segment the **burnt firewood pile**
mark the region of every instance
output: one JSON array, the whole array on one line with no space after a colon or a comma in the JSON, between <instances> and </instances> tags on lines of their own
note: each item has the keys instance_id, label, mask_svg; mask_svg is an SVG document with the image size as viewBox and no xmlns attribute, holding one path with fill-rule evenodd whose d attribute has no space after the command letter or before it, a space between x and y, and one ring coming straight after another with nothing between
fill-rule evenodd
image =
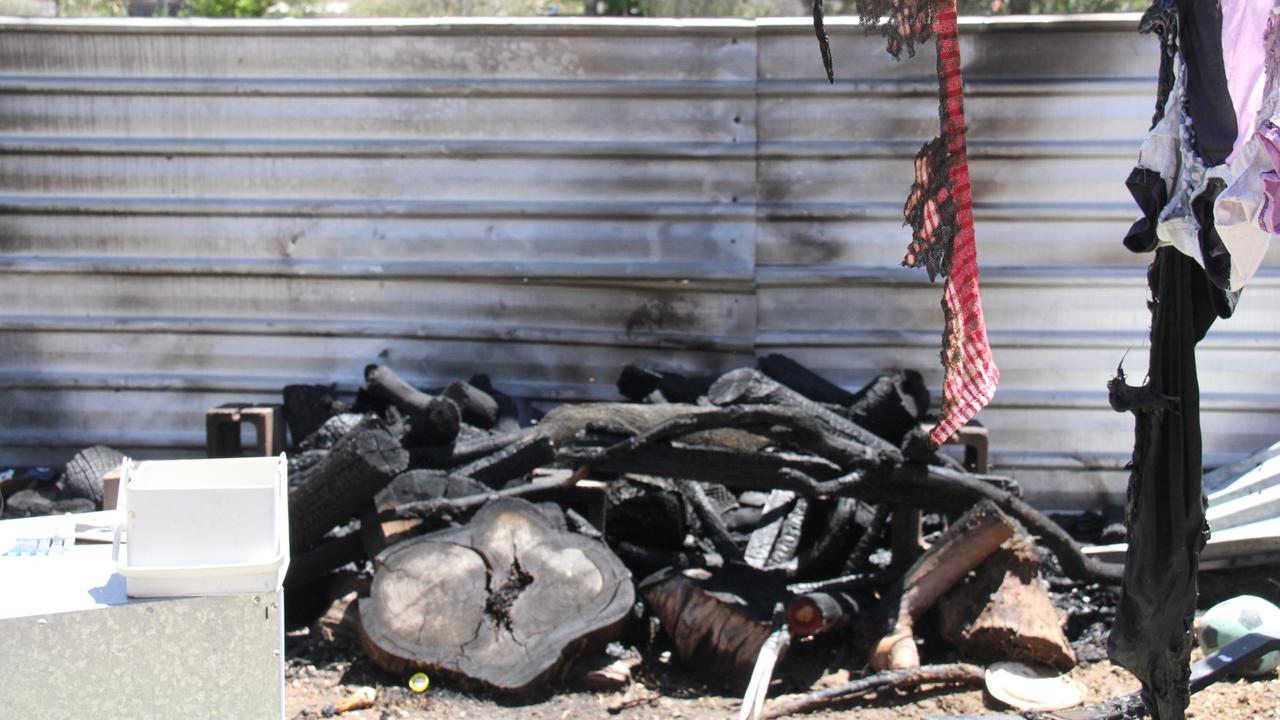
<instances>
[{"instance_id":1,"label":"burnt firewood pile","mask_svg":"<svg viewBox=\"0 0 1280 720\"><path fill-rule=\"evenodd\" d=\"M285 584L291 625L309 625L324 637L356 638L378 667L398 678L421 669L482 692L520 696L569 679L597 688L620 687L649 654L669 651L670 662L729 692L744 690L758 715L774 669L785 664L788 652L822 635L854 667L872 674L771 713L783 713L922 683L969 685L981 682L979 663L1019 659L1066 671L1078 661L1070 638L1106 618L1108 593L1097 584L1115 581L1115 569L1088 558L1064 528L1023 501L1013 479L980 473L927 443L929 393L918 372L888 373L852 394L781 355L717 377L696 378L628 365L616 383L626 402L562 405L544 414L527 401L503 394L483 375L425 391L413 387L388 367L370 365L354 403L341 401L331 386L293 385L284 389L284 411L294 445L290 454L290 538L294 558Z\"/></svg>"},{"instance_id":2,"label":"burnt firewood pile","mask_svg":"<svg viewBox=\"0 0 1280 720\"><path fill-rule=\"evenodd\" d=\"M887 372L852 394L784 356L772 355L718 377L692 377L635 366L624 367L616 384L624 402L565 404L544 413L527 400L502 393L484 374L429 390L414 388L389 367L370 365L353 401L329 386L291 385L282 390L288 434L291 563L285 582L287 623L336 653L358 645L395 683L422 669L441 685L506 697L532 697L560 686L623 689L657 663L723 692L745 693L744 716L779 715L898 689L981 684L985 663L1015 659L1066 672L1080 660L1099 660L1119 568L1088 558L1064 527L1026 503L1011 478L977 472L952 449L929 447L929 392L918 372ZM9 493L11 515L100 508L101 484L90 481L121 459L107 448L89 448L58 475ZM855 679L791 703L762 707L773 675L806 658L826 667L841 663Z\"/></svg>"}]
</instances>

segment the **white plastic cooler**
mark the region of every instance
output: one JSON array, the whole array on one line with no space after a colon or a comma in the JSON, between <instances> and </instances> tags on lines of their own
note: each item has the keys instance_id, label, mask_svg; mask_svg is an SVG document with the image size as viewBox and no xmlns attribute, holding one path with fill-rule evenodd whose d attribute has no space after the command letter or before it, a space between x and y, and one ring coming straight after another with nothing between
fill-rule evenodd
<instances>
[{"instance_id":1,"label":"white plastic cooler","mask_svg":"<svg viewBox=\"0 0 1280 720\"><path fill-rule=\"evenodd\" d=\"M276 457L125 462L121 482L118 523L113 551L119 574L126 578L129 597L167 597L276 591L281 585L288 565L287 464L284 454ZM127 543L121 543L121 531L127 532Z\"/></svg>"}]
</instances>

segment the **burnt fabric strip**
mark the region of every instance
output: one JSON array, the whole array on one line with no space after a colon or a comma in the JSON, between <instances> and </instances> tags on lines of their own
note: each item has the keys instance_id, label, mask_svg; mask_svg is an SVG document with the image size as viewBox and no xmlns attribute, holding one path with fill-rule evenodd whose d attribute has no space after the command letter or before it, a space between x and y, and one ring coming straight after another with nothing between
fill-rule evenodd
<instances>
[{"instance_id":1,"label":"burnt fabric strip","mask_svg":"<svg viewBox=\"0 0 1280 720\"><path fill-rule=\"evenodd\" d=\"M1206 184L1205 190L1192 200L1192 211L1199 224L1198 237L1204 269L1210 280L1219 288L1227 288L1229 284L1230 264L1231 258L1222 240L1214 226L1213 209L1215 200L1225 188L1225 182L1219 178L1211 178Z\"/></svg>"},{"instance_id":2,"label":"burnt fabric strip","mask_svg":"<svg viewBox=\"0 0 1280 720\"><path fill-rule=\"evenodd\" d=\"M1155 720L1183 719L1189 696L1189 668L1199 555L1208 534L1201 480L1201 436L1195 347L1216 319L1215 291L1202 268L1192 258L1171 247L1159 248L1148 274L1152 303L1151 343L1147 384L1137 388L1126 387L1120 378L1110 384L1113 408L1135 412L1135 441L1126 507L1127 549L1121 598L1108 644L1110 659L1142 680L1145 705Z\"/></svg>"},{"instance_id":3,"label":"burnt fabric strip","mask_svg":"<svg viewBox=\"0 0 1280 720\"><path fill-rule=\"evenodd\" d=\"M878 28L887 41L887 49L896 59L900 59L901 52L905 49L910 57L914 57L916 44L926 42L934 30L935 14L943 5L932 0L857 0L861 24L867 28Z\"/></svg>"},{"instance_id":4,"label":"burnt fabric strip","mask_svg":"<svg viewBox=\"0 0 1280 720\"><path fill-rule=\"evenodd\" d=\"M936 36L941 135L923 146L915 160L915 180L904 208L904 223L912 228L912 238L902 264L911 267L925 267L932 283L939 275L946 278L943 296L944 326L941 357L944 368L943 401L939 421L930 435L930 442L938 447L993 399L999 377L985 329L980 293L968 167L961 67L955 0L857 0L862 24L886 36L888 52L898 60L903 49L913 56L916 44ZM833 78L829 40L824 28L822 1L815 0L813 7L815 33L829 80Z\"/></svg>"},{"instance_id":5,"label":"burnt fabric strip","mask_svg":"<svg viewBox=\"0 0 1280 720\"><path fill-rule=\"evenodd\" d=\"M940 86L940 109L942 132L948 154L948 174L951 200L954 204L953 236L942 303L945 317L942 357L944 367L943 402L938 423L929 437L933 444L940 445L991 401L1000 376L987 337L980 295L975 236L972 215L972 197L967 161L966 128L963 105L963 86L955 0L940 0L933 29L937 39L937 64Z\"/></svg>"},{"instance_id":6,"label":"burnt fabric strip","mask_svg":"<svg viewBox=\"0 0 1280 720\"><path fill-rule=\"evenodd\" d=\"M939 137L925 144L915 159L915 179L904 210L905 224L912 228L912 239L902 263L906 267L926 267L931 283L940 275L945 276L948 270L956 220L955 204L950 189L950 159L944 139Z\"/></svg>"},{"instance_id":7,"label":"burnt fabric strip","mask_svg":"<svg viewBox=\"0 0 1280 720\"><path fill-rule=\"evenodd\" d=\"M1127 188L1138 206L1143 213L1143 217L1133 224L1122 242L1131 252L1138 253L1150 252L1156 248L1158 241L1156 230L1159 213L1168 204L1168 194L1165 181L1158 172L1144 168L1138 167L1133 169L1126 183Z\"/></svg>"},{"instance_id":8,"label":"burnt fabric strip","mask_svg":"<svg viewBox=\"0 0 1280 720\"><path fill-rule=\"evenodd\" d=\"M1178 9L1177 0L1154 0L1141 19L1138 31L1143 34L1157 34L1161 44L1161 59L1158 80L1156 106L1151 125L1153 128L1160 120L1164 114L1166 104L1175 82L1174 69L1177 58L1178 44Z\"/></svg>"}]
</instances>

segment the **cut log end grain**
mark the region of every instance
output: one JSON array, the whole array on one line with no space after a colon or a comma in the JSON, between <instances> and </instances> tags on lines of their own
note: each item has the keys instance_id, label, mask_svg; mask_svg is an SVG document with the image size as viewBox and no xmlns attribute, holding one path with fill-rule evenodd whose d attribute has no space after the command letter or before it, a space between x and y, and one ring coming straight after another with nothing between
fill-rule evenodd
<instances>
[{"instance_id":1,"label":"cut log end grain","mask_svg":"<svg viewBox=\"0 0 1280 720\"><path fill-rule=\"evenodd\" d=\"M635 599L629 572L603 543L555 529L533 505L519 499L503 499L483 507L468 525L399 543L380 554L371 595L360 603L363 643L369 656L384 670L400 674L420 669L460 677L501 692L519 693L531 690L587 647L604 643L619 632Z\"/></svg>"}]
</instances>

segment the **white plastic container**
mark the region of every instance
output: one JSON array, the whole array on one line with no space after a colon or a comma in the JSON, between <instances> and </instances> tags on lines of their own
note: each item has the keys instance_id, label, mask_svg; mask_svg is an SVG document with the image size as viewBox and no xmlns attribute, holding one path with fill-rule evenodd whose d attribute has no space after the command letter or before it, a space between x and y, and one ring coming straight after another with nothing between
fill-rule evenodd
<instances>
[{"instance_id":1,"label":"white plastic container","mask_svg":"<svg viewBox=\"0 0 1280 720\"><path fill-rule=\"evenodd\" d=\"M127 459L122 475L117 529L113 551L119 573L125 577L129 597L164 597L276 591L281 585L288 565L287 464L284 454L276 457L135 462ZM127 530L127 542L121 555L120 531Z\"/></svg>"}]
</instances>

